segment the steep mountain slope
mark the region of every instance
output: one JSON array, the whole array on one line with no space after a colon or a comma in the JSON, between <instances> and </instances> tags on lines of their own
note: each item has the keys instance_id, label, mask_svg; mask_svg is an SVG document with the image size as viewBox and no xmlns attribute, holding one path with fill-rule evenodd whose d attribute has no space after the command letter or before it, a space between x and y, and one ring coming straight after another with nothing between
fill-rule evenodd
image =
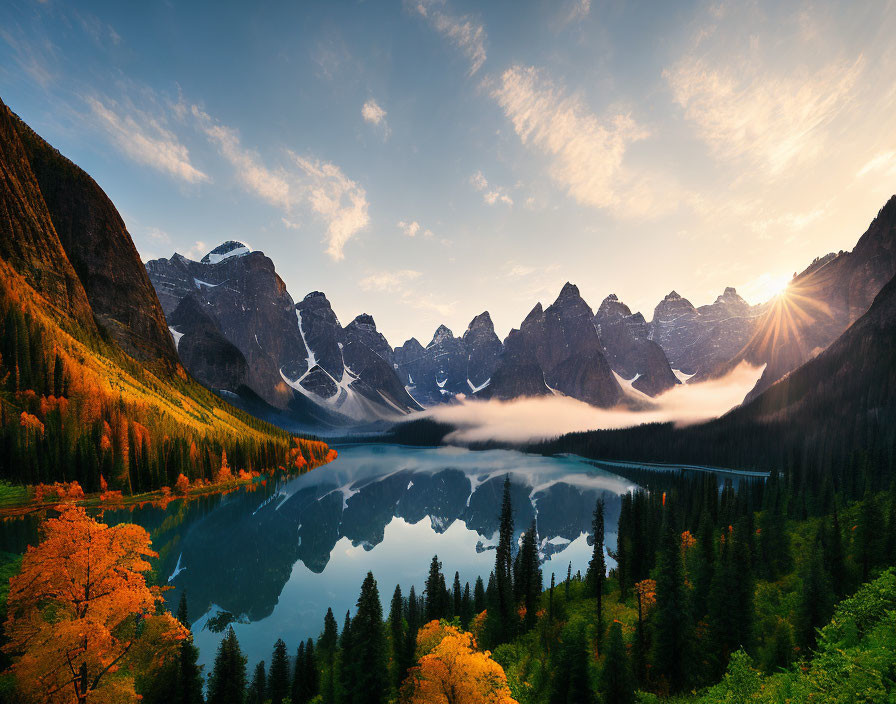
<instances>
[{"instance_id":1,"label":"steep mountain slope","mask_svg":"<svg viewBox=\"0 0 896 704\"><path fill-rule=\"evenodd\" d=\"M634 380L632 387L650 396L657 396L679 383L661 347L649 338L648 325L640 313L632 314L628 306L618 300L616 294L610 294L602 303L594 317L594 321L605 356L613 371L626 380Z\"/></svg>"},{"instance_id":2,"label":"steep mountain slope","mask_svg":"<svg viewBox=\"0 0 896 704\"><path fill-rule=\"evenodd\" d=\"M767 365L752 395L755 395L829 345L852 323L868 309L877 294L896 273L896 195L881 210L851 252L832 254L819 259L792 280L785 292L770 303L753 336L743 351L732 360L733 365L743 359L752 363Z\"/></svg>"},{"instance_id":3,"label":"steep mountain slope","mask_svg":"<svg viewBox=\"0 0 896 704\"><path fill-rule=\"evenodd\" d=\"M473 319L462 337L455 337L450 329L443 325L436 330L430 343L424 349L414 337L394 351L396 367L401 378L415 399L427 405L449 401L460 394L469 395L481 390L488 384L494 371L503 347L495 332L489 313L485 311Z\"/></svg>"},{"instance_id":4,"label":"steep mountain slope","mask_svg":"<svg viewBox=\"0 0 896 704\"><path fill-rule=\"evenodd\" d=\"M289 464L320 462L326 458L326 445L299 440L232 407L189 378L177 360L172 339L152 289L146 287L141 263L120 218L100 188L80 169L46 145L0 101L0 319L4 328L0 346L0 478L29 483L78 480L85 490L96 491L105 485L131 493L173 484L181 473L191 481L214 479L227 455L232 469L266 469ZM56 231L56 221L65 233L65 243Z\"/></svg>"},{"instance_id":5,"label":"steep mountain slope","mask_svg":"<svg viewBox=\"0 0 896 704\"><path fill-rule=\"evenodd\" d=\"M600 407L611 407L623 399L623 392L604 356L590 307L580 296L578 288L570 283L566 283L554 303L545 310L538 303L522 323L512 345L511 354L507 349L511 339L505 340L505 351L498 365L492 382L483 393L483 397L512 398L521 395L520 391L541 393L542 385L550 389Z\"/></svg>"},{"instance_id":6,"label":"steep mountain slope","mask_svg":"<svg viewBox=\"0 0 896 704\"><path fill-rule=\"evenodd\" d=\"M673 290L656 307L649 328L649 338L661 346L672 368L678 370L686 375L696 375L696 381L710 376L742 351L753 336L759 319L765 310L764 306L751 306L731 287L727 287L714 303L696 308L687 300Z\"/></svg>"},{"instance_id":7,"label":"steep mountain slope","mask_svg":"<svg viewBox=\"0 0 896 704\"><path fill-rule=\"evenodd\" d=\"M130 355L143 362L160 362L172 370L177 364L177 357L165 325L165 318L135 247L121 217L110 200L92 178L48 144L21 121L16 121L16 128L59 239L85 291L92 310L102 328Z\"/></svg>"}]
</instances>

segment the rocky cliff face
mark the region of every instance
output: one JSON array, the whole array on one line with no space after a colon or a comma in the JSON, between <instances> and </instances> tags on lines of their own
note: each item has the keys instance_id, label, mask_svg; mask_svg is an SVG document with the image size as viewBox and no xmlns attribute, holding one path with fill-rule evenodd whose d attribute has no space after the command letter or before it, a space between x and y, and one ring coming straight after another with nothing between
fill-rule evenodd
<instances>
[{"instance_id":1,"label":"rocky cliff face","mask_svg":"<svg viewBox=\"0 0 896 704\"><path fill-rule=\"evenodd\" d=\"M613 370L623 378L633 382L634 388L650 396L657 396L679 383L661 347L649 338L649 329L641 313L632 314L628 306L618 300L616 294L610 294L602 303L594 317L594 322L607 360Z\"/></svg>"},{"instance_id":2,"label":"rocky cliff face","mask_svg":"<svg viewBox=\"0 0 896 704\"><path fill-rule=\"evenodd\" d=\"M580 295L577 287L567 282L554 303L545 310L538 303L523 322L511 345L510 337L505 343L505 351L496 371L488 395L497 398L514 398L522 390L540 395L542 385L548 388L599 407L610 407L622 400L623 392L604 356L590 308Z\"/></svg>"},{"instance_id":3,"label":"rocky cliff face","mask_svg":"<svg viewBox=\"0 0 896 704\"><path fill-rule=\"evenodd\" d=\"M146 268L169 316L174 310L169 308L176 299L178 305L186 295L193 296L217 326L221 334L243 354L248 365L248 385L266 402L278 408L286 408L293 394L281 376L281 369L287 377L304 366L308 353L298 328L294 302L276 271L273 262L261 252L250 252L238 243L226 243L206 256L206 261L195 262L176 254L169 259L159 259L147 263ZM220 256L232 251L241 251L233 256ZM213 254L216 262L210 262Z\"/></svg>"},{"instance_id":4,"label":"rocky cliff face","mask_svg":"<svg viewBox=\"0 0 896 704\"><path fill-rule=\"evenodd\" d=\"M473 319L462 337L455 337L450 329L443 325L436 330L430 343L425 348L414 338L394 350L395 365L400 377L414 398L425 405L430 405L450 401L460 394L468 396L482 390L489 383L502 348L501 342L495 333L490 314L486 311Z\"/></svg>"},{"instance_id":5,"label":"rocky cliff face","mask_svg":"<svg viewBox=\"0 0 896 704\"><path fill-rule=\"evenodd\" d=\"M201 302L192 295L187 295L169 317L169 328L175 341L175 347L184 365L196 379L209 388L236 393L249 382L249 370L245 355L223 335L214 319L205 311Z\"/></svg>"},{"instance_id":6,"label":"rocky cliff face","mask_svg":"<svg viewBox=\"0 0 896 704\"><path fill-rule=\"evenodd\" d=\"M120 215L105 193L89 175L59 153L19 120L16 125L57 234L69 260L82 283L97 321L128 354L143 362L160 362L172 369L178 364L162 310L135 247Z\"/></svg>"},{"instance_id":7,"label":"rocky cliff face","mask_svg":"<svg viewBox=\"0 0 896 704\"><path fill-rule=\"evenodd\" d=\"M656 307L652 321L649 326L649 338L658 343L665 353L672 368L686 375L696 375L696 380L711 376L730 360L743 350L755 332L757 323L763 312L763 306L751 306L739 296L734 288L729 287L711 304L697 308L673 290Z\"/></svg>"},{"instance_id":8,"label":"rocky cliff face","mask_svg":"<svg viewBox=\"0 0 896 704\"><path fill-rule=\"evenodd\" d=\"M769 303L749 343L731 362L746 360L754 364L765 364L766 368L751 397L760 392L829 345L868 309L875 297L896 272L896 195L884 206L851 252L832 254L814 261L811 266L793 279L784 293Z\"/></svg>"}]
</instances>

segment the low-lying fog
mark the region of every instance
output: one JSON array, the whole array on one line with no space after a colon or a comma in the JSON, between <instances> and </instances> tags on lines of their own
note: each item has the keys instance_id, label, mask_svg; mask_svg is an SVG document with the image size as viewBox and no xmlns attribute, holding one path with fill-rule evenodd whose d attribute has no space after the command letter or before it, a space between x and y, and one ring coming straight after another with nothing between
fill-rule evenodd
<instances>
[{"instance_id":1,"label":"low-lying fog","mask_svg":"<svg viewBox=\"0 0 896 704\"><path fill-rule=\"evenodd\" d=\"M677 425L686 425L705 421L720 416L740 403L757 382L764 368L742 363L724 377L697 383L682 384L657 397L652 399L622 383L623 389L644 409L634 410L622 408L600 409L566 396L554 396L505 401L487 401L463 399L457 404L430 408L421 415L458 427L446 440L461 443L494 440L508 442L523 442L556 437L566 433L590 430L623 428L651 422L673 422Z\"/></svg>"}]
</instances>

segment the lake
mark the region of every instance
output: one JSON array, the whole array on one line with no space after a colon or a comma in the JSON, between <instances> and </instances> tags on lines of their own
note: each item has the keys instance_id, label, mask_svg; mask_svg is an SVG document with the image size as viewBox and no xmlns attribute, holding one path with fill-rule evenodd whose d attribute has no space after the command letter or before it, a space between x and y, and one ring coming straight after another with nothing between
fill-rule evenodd
<instances>
[{"instance_id":1,"label":"lake","mask_svg":"<svg viewBox=\"0 0 896 704\"><path fill-rule=\"evenodd\" d=\"M341 446L338 460L298 477L262 483L224 495L172 501L165 509L151 506L104 513L102 520L111 524L130 520L148 529L159 557L155 566L158 581L171 587L164 596L173 611L185 590L193 633L208 674L224 627L231 622L252 668L261 658L269 662L274 642L282 637L292 654L300 640L319 636L327 608L331 606L341 627L346 611L354 608L362 580L369 570L376 576L385 613L396 583L406 596L412 584L421 595L433 554L440 558L449 588L456 570L472 587L478 575L486 582L493 565L504 476L510 474L516 538L536 519L546 586L553 572L561 583L571 562L573 574L586 571L592 549L588 542L596 498L605 500L606 546L613 550L622 495L636 488L631 481L577 457L544 457L505 450L473 451L453 447L421 448L377 444Z\"/></svg>"}]
</instances>

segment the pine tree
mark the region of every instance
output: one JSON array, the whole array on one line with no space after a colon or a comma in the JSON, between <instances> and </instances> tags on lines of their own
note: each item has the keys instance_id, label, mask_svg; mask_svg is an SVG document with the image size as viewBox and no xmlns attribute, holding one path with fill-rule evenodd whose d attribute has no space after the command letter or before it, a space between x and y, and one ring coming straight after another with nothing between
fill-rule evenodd
<instances>
[{"instance_id":1,"label":"pine tree","mask_svg":"<svg viewBox=\"0 0 896 704\"><path fill-rule=\"evenodd\" d=\"M626 652L619 621L615 621L610 625L608 642L600 676L600 690L604 701L616 704L630 704L635 701L635 688L628 657Z\"/></svg>"},{"instance_id":2,"label":"pine tree","mask_svg":"<svg viewBox=\"0 0 896 704\"><path fill-rule=\"evenodd\" d=\"M653 669L657 676L665 681L671 692L679 692L686 686L689 667L689 655L692 643L689 600L684 580L679 538L671 502L666 507L658 558L656 588L656 604L654 608Z\"/></svg>"},{"instance_id":3,"label":"pine tree","mask_svg":"<svg viewBox=\"0 0 896 704\"><path fill-rule=\"evenodd\" d=\"M314 641L310 638L306 641L304 657L304 687L305 701L311 701L317 696L319 687L319 675L317 659L315 653Z\"/></svg>"},{"instance_id":4,"label":"pine tree","mask_svg":"<svg viewBox=\"0 0 896 704\"><path fill-rule=\"evenodd\" d=\"M178 691L174 701L178 704L202 704L203 684L201 667L198 663L199 655L199 649L194 645L192 633L180 645L178 671ZM182 591L177 613L177 618L185 628L190 629L187 606L186 592Z\"/></svg>"},{"instance_id":5,"label":"pine tree","mask_svg":"<svg viewBox=\"0 0 896 704\"><path fill-rule=\"evenodd\" d=\"M282 639L278 639L275 644L272 656L268 682L267 696L271 699L272 704L282 704L283 700L290 696L290 681L289 664L286 645Z\"/></svg>"},{"instance_id":6,"label":"pine tree","mask_svg":"<svg viewBox=\"0 0 896 704\"><path fill-rule=\"evenodd\" d=\"M403 609L402 596L400 586L396 585L392 599L389 618L391 638L392 668L393 686L398 692L404 676L404 659L403 655L405 647Z\"/></svg>"},{"instance_id":7,"label":"pine tree","mask_svg":"<svg viewBox=\"0 0 896 704\"><path fill-rule=\"evenodd\" d=\"M465 582L464 588L461 600L461 622L462 626L465 630L469 628L469 624L473 615L473 610L470 587L469 582Z\"/></svg>"},{"instance_id":8,"label":"pine tree","mask_svg":"<svg viewBox=\"0 0 896 704\"><path fill-rule=\"evenodd\" d=\"M306 700L305 665L305 642L300 642L297 649L291 684L291 694L292 704L305 704Z\"/></svg>"},{"instance_id":9,"label":"pine tree","mask_svg":"<svg viewBox=\"0 0 896 704\"><path fill-rule=\"evenodd\" d=\"M349 612L347 610L340 639L339 676L340 691L339 701L343 704L354 704L354 675L356 667L354 659L354 650L351 629L352 624Z\"/></svg>"},{"instance_id":10,"label":"pine tree","mask_svg":"<svg viewBox=\"0 0 896 704\"><path fill-rule=\"evenodd\" d=\"M496 552L495 576L496 600L495 609L489 608L487 616L489 623L488 631L494 640L492 646L511 640L515 634L516 616L512 571L513 567L513 553L512 555L514 529L511 496L510 474L505 476L499 526L499 540Z\"/></svg>"},{"instance_id":11,"label":"pine tree","mask_svg":"<svg viewBox=\"0 0 896 704\"><path fill-rule=\"evenodd\" d=\"M827 520L824 524L824 562L827 566L829 571L831 587L834 595L837 600L841 599L846 595L848 579L846 569L843 542L838 513L835 508L832 516L830 528L827 528Z\"/></svg>"},{"instance_id":12,"label":"pine tree","mask_svg":"<svg viewBox=\"0 0 896 704\"><path fill-rule=\"evenodd\" d=\"M854 561L859 565L862 582L867 582L871 575L871 571L880 555L880 542L881 526L883 525L874 496L870 489L866 489L865 494L860 506L860 510L855 532L854 544L855 548Z\"/></svg>"},{"instance_id":13,"label":"pine tree","mask_svg":"<svg viewBox=\"0 0 896 704\"><path fill-rule=\"evenodd\" d=\"M595 643L598 655L600 655L603 630L603 594L606 575L606 564L604 554L604 502L602 498L597 500L592 523L593 547L593 554L588 566L587 579L591 591L596 598L596 634Z\"/></svg>"},{"instance_id":14,"label":"pine tree","mask_svg":"<svg viewBox=\"0 0 896 704\"><path fill-rule=\"evenodd\" d=\"M592 704L595 699L590 683L588 660L589 654L583 629L579 626L569 628L564 632L560 647L555 652L552 672L550 704Z\"/></svg>"},{"instance_id":15,"label":"pine tree","mask_svg":"<svg viewBox=\"0 0 896 704\"><path fill-rule=\"evenodd\" d=\"M519 568L520 582L519 589L526 613L524 623L524 628L527 632L534 626L537 620L537 612L543 586L543 578L539 563L537 533L534 519L530 528L524 535L519 556L520 570Z\"/></svg>"},{"instance_id":16,"label":"pine tree","mask_svg":"<svg viewBox=\"0 0 896 704\"><path fill-rule=\"evenodd\" d=\"M405 643L403 657L401 663L401 674L400 679L403 682L409 670L415 663L416 642L417 634L420 625L419 620L419 610L418 601L413 584L409 592L407 614L407 630L405 636Z\"/></svg>"},{"instance_id":17,"label":"pine tree","mask_svg":"<svg viewBox=\"0 0 896 704\"><path fill-rule=\"evenodd\" d=\"M382 610L376 581L369 571L362 585L357 605L357 611L351 625L352 645L352 659L354 666L354 704L380 704L387 699L388 681L386 673L386 641L382 619Z\"/></svg>"},{"instance_id":18,"label":"pine tree","mask_svg":"<svg viewBox=\"0 0 896 704\"><path fill-rule=\"evenodd\" d=\"M264 704L267 692L267 681L264 661L260 661L255 668L252 681L249 687L246 699L247 704Z\"/></svg>"},{"instance_id":19,"label":"pine tree","mask_svg":"<svg viewBox=\"0 0 896 704\"><path fill-rule=\"evenodd\" d=\"M459 574L456 570L452 590L452 617L461 617L461 610L462 594Z\"/></svg>"},{"instance_id":20,"label":"pine tree","mask_svg":"<svg viewBox=\"0 0 896 704\"><path fill-rule=\"evenodd\" d=\"M445 597L446 592L445 587L444 576L441 572L441 565L436 554L432 559L424 593L426 601L425 621L439 620L448 616L447 610L447 603Z\"/></svg>"},{"instance_id":21,"label":"pine tree","mask_svg":"<svg viewBox=\"0 0 896 704\"><path fill-rule=\"evenodd\" d=\"M473 604L473 611L478 615L485 609L486 605L484 584L481 576L477 576L474 589Z\"/></svg>"},{"instance_id":22,"label":"pine tree","mask_svg":"<svg viewBox=\"0 0 896 704\"><path fill-rule=\"evenodd\" d=\"M328 608L324 621L324 628L318 643L318 649L319 657L324 666L321 693L325 702L336 702L336 656L338 645L338 626L331 608ZM296 664L296 672L300 672L299 661L297 657ZM293 694L293 704L300 704Z\"/></svg>"},{"instance_id":23,"label":"pine tree","mask_svg":"<svg viewBox=\"0 0 896 704\"><path fill-rule=\"evenodd\" d=\"M805 650L814 647L816 640L816 629L824 624L830 617L833 610L834 599L823 561L820 540L816 540L812 546L810 554L802 570L802 587L796 617L796 633L798 644Z\"/></svg>"},{"instance_id":24,"label":"pine tree","mask_svg":"<svg viewBox=\"0 0 896 704\"><path fill-rule=\"evenodd\" d=\"M207 704L241 704L245 701L246 679L246 659L241 650L234 631L231 626L219 645L209 683L209 688L207 700Z\"/></svg>"}]
</instances>

